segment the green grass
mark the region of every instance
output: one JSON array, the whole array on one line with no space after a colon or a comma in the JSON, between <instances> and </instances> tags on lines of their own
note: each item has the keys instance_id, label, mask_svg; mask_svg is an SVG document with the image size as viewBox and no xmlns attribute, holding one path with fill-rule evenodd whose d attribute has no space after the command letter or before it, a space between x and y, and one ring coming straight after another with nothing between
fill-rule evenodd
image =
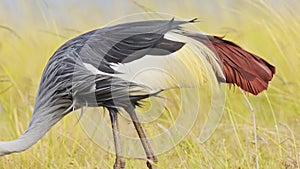
<instances>
[{"instance_id":1,"label":"green grass","mask_svg":"<svg viewBox=\"0 0 300 169\"><path fill-rule=\"evenodd\" d=\"M186 1L181 4L170 4L167 9L163 9L158 1L142 1L143 6L138 7L129 1L124 8L119 7L117 1L111 10L116 11L108 17L91 3L84 7L90 10L84 11L74 4L66 7L67 12L62 12L63 16L67 21L63 22L54 16L56 8L49 3L45 5L46 1L32 1L34 8L21 1L16 1L17 9L22 9L16 18L11 10L0 7L0 132L0 140L10 140L18 137L26 128L30 120L36 92L43 69L52 53L64 42L82 32L99 27L116 18L148 9L155 11L167 13L189 19L200 16L201 22L196 25L199 29L212 34L222 35L226 34L226 39L234 41L244 48L261 56L276 66L277 72L267 91L258 96L246 95L254 109L252 113L242 93L235 87L228 88L226 96L226 106L223 117L216 131L209 140L202 144L198 142L199 124L195 125L191 133L179 144L170 151L159 156L159 168L255 168L257 156L259 168L284 168L291 169L300 167L299 151L300 141L300 80L300 34L300 17L299 13L300 3L293 1L297 5L289 5L285 0L277 1L282 5L276 9L269 4L249 1L238 1L232 4L214 0L215 10L210 12L202 11L197 8L200 4L193 1ZM6 169L31 168L112 168L114 161L114 155L106 152L89 140L79 125L76 125L77 119L76 115L72 112L50 130L38 143L28 150L22 153L14 154L0 158L0 168ZM145 161L136 159L127 159L126 168L146 168ZM255 113L257 140L256 145L255 143L252 114ZM87 17L89 13L93 13L93 17Z\"/></svg>"}]
</instances>

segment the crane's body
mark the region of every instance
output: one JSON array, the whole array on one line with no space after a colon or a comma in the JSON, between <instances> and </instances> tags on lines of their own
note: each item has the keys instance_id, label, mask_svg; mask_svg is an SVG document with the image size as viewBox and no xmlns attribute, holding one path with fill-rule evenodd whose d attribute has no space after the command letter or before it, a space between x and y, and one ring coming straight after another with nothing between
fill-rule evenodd
<instances>
[{"instance_id":1,"label":"crane's body","mask_svg":"<svg viewBox=\"0 0 300 169\"><path fill-rule=\"evenodd\" d=\"M125 163L120 154L118 146L117 123L118 108L124 108L130 115L141 138L146 137L142 129L135 114L134 108L138 105L140 100L156 95L162 91L172 87L165 84L159 81L160 75L145 79L135 80L130 80L129 75L128 66L136 67L138 65L149 64L151 60L155 60L154 64L159 63L161 59L167 58L174 59L172 55L183 48L187 43L195 41L207 47L207 51L202 52L212 53L215 55L208 59L212 65L216 75L219 81L229 83L236 84L244 90L256 95L266 89L275 72L275 68L264 60L255 55L244 50L235 44L215 36L205 35L201 33L185 31L180 26L184 24L192 23L196 20L186 21L177 21L171 20L158 20L127 23L101 29L94 30L79 36L67 42L58 49L50 59L43 73L37 95L32 118L28 128L20 138L12 141L4 142L0 142L0 155L4 155L16 152L24 151L38 141L49 129L66 115L74 110L84 107L104 107L109 110L114 134L117 157L115 168L123 168ZM148 142L142 139L141 140L147 156L150 161L157 161ZM208 57L212 55L204 55L198 57ZM149 162L147 167L151 168L152 166Z\"/></svg>"}]
</instances>

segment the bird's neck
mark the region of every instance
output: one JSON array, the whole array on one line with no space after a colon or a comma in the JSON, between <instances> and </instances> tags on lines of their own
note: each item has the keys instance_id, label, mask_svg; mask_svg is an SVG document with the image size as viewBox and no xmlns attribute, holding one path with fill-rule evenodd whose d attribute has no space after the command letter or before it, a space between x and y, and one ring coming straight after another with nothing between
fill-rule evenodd
<instances>
[{"instance_id":1,"label":"bird's neck","mask_svg":"<svg viewBox=\"0 0 300 169\"><path fill-rule=\"evenodd\" d=\"M29 148L44 136L54 124L55 124L64 116L53 116L52 112L46 112L48 111L41 112L37 111L33 113L33 116L28 128L26 130L19 138L11 141L0 141L0 156L23 151ZM62 112L54 112L58 114L61 113L63 114L63 110L60 111Z\"/></svg>"}]
</instances>

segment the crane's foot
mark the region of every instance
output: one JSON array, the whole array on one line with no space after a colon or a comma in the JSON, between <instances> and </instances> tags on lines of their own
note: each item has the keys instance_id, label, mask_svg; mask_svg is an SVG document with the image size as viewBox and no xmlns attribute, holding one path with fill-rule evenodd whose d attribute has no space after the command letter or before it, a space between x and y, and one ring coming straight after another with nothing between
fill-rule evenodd
<instances>
[{"instance_id":1,"label":"crane's foot","mask_svg":"<svg viewBox=\"0 0 300 169\"><path fill-rule=\"evenodd\" d=\"M124 158L120 157L122 158L118 158L117 156L114 166L114 169L125 169L125 162Z\"/></svg>"},{"instance_id":2,"label":"crane's foot","mask_svg":"<svg viewBox=\"0 0 300 169\"><path fill-rule=\"evenodd\" d=\"M158 168L154 165L152 164L157 164L158 161L156 156L151 156L153 157L147 158L150 160L146 162L148 169L156 169Z\"/></svg>"}]
</instances>

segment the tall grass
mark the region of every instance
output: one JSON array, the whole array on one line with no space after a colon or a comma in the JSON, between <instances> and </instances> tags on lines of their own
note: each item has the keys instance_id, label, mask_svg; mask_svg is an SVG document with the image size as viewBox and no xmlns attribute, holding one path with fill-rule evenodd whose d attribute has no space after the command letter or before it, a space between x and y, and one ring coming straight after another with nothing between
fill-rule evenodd
<instances>
[{"instance_id":1,"label":"tall grass","mask_svg":"<svg viewBox=\"0 0 300 169\"><path fill-rule=\"evenodd\" d=\"M219 35L226 35L226 39L232 40L249 50L263 57L277 67L277 72L267 91L258 96L246 95L253 109L252 114L250 108L242 93L234 87L228 88L225 113L216 131L206 143L199 143L199 126L196 125L186 139L170 151L159 156L159 168L255 168L257 164L261 168L299 168L300 124L300 37L300 17L299 13L300 5L298 1L289 1L279 0L275 2L255 1L223 1L199 2L193 1L173 2L166 6L157 1L147 1L135 2L113 1L104 7L98 2L90 1L59 6L54 2L33 0L28 2L18 1L0 6L0 136L0 140L10 140L18 137L26 128L31 117L36 92L42 71L47 61L52 54L63 42L85 31L99 27L116 18L145 10L164 12L189 19L196 17L200 17L201 22L195 26L206 32ZM0 168L6 169L19 168L112 168L115 156L100 149L97 145L90 141L77 124L76 114L70 114L60 122L40 141L30 149L22 153L14 154L0 158ZM145 162L141 160L128 159L126 168L145 168ZM255 142L253 126L256 121L257 142ZM251 118L255 112L255 121Z\"/></svg>"}]
</instances>

